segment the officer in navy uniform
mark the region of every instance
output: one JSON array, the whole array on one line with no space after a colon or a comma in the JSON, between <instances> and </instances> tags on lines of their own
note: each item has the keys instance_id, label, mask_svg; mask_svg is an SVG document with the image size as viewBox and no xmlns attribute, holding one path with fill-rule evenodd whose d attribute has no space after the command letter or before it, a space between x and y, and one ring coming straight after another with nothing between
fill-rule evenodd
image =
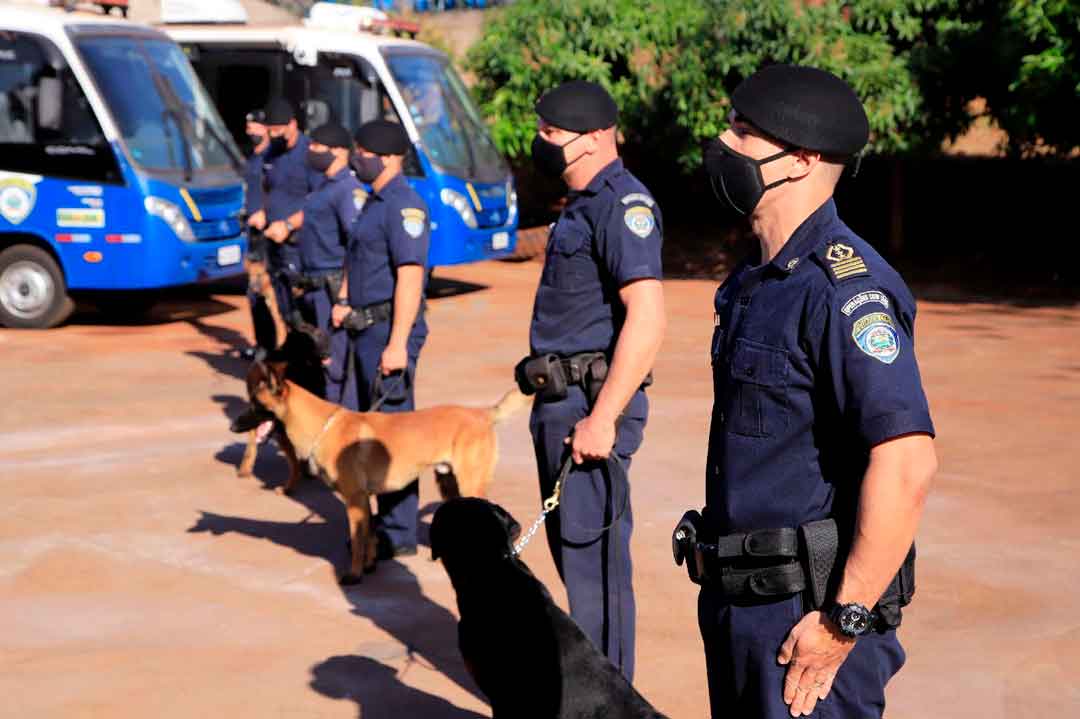
<instances>
[{"instance_id":1,"label":"officer in navy uniform","mask_svg":"<svg viewBox=\"0 0 1080 719\"><path fill-rule=\"evenodd\" d=\"M906 659L894 629L913 590L914 534L936 466L933 428L914 352L915 300L899 275L878 253L839 219L832 195L848 161L865 147L869 134L868 118L853 90L838 77L813 68L773 64L748 77L732 94L731 126L706 151L705 166L717 196L729 208L748 217L759 246L735 268L716 293L712 357L714 393L703 516L694 516L699 541L696 560L706 573L699 596L699 623L705 647L712 715L777 718L787 716L880 717L884 710L884 687Z\"/></svg>"},{"instance_id":2,"label":"officer in navy uniform","mask_svg":"<svg viewBox=\"0 0 1080 719\"><path fill-rule=\"evenodd\" d=\"M588 637L630 679L634 669L635 616L630 549L632 522L628 471L631 457L641 444L649 407L644 388L665 330L661 256L663 218L648 189L626 169L618 156L615 135L617 108L609 93L596 83L571 80L544 94L536 104L538 131L532 146L533 161L540 172L566 181L569 191L566 204L550 234L530 327L530 356L519 365L518 380L525 392L537 391L530 420L542 496L549 497L568 453L576 464L561 487L561 505L545 520L549 547L568 594L571 614ZM544 363L554 372L565 372L566 392L549 392L550 378L534 386L522 380L523 367ZM597 355L607 375L596 377Z\"/></svg>"},{"instance_id":3,"label":"officer in navy uniform","mask_svg":"<svg viewBox=\"0 0 1080 719\"><path fill-rule=\"evenodd\" d=\"M354 176L350 165L352 138L345 128L337 124L326 124L311 132L307 160L309 167L327 178L321 187L309 194L303 206L304 221L299 233L298 248L303 289L293 291L300 296L300 309L306 320L329 335L329 357L324 360L326 399L341 404L347 369L348 337L345 329L332 326L331 315L341 286L349 233L368 195ZM353 398L348 404L356 405Z\"/></svg>"},{"instance_id":4,"label":"officer in navy uniform","mask_svg":"<svg viewBox=\"0 0 1080 719\"><path fill-rule=\"evenodd\" d=\"M263 155L269 146L269 136L265 124L263 124L264 114L262 110L247 114L245 130L252 147L251 154L246 160L244 173L245 189L245 213L252 225L253 215L263 209ZM251 348L244 353L249 359L255 357L258 347L268 351L275 344L273 324L266 312L260 305L261 299L249 288L248 299L252 315L252 322L256 348ZM256 239L250 237L250 227L247 260L251 262L265 263L266 259L265 240L260 237Z\"/></svg>"},{"instance_id":5,"label":"officer in navy uniform","mask_svg":"<svg viewBox=\"0 0 1080 719\"><path fill-rule=\"evenodd\" d=\"M400 124L379 119L363 125L356 131L353 166L357 179L371 186L371 191L350 232L345 262L345 281L333 312L334 325L350 327L350 344L355 366L356 398L351 410L368 411L377 401L381 412L401 412L414 410L413 386L419 353L428 335L423 303L430 236L430 217L426 204L410 186L401 170L411 142ZM378 495L376 526L379 558L416 554L417 535L418 487L416 480L401 491Z\"/></svg>"},{"instance_id":6,"label":"officer in navy uniform","mask_svg":"<svg viewBox=\"0 0 1080 719\"><path fill-rule=\"evenodd\" d=\"M299 129L292 104L282 97L269 102L264 112L264 120L269 136L269 146L263 154L263 181L265 188L262 208L250 216L248 224L262 231L270 242L268 248L268 267L271 273L279 310L284 318L292 317L293 304L288 277L300 271L299 253L295 245L294 233L303 225L303 206L306 196L321 185L325 176L310 169L307 164L308 139Z\"/></svg>"}]
</instances>

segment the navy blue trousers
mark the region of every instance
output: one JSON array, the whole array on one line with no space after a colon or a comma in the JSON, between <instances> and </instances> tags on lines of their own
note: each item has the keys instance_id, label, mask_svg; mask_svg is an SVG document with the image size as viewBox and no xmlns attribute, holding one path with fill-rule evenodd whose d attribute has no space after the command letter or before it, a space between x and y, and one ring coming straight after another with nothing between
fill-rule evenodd
<instances>
[{"instance_id":1,"label":"navy blue trousers","mask_svg":"<svg viewBox=\"0 0 1080 719\"><path fill-rule=\"evenodd\" d=\"M353 375L346 379L342 393L347 402L343 405L356 411L368 411L375 401L375 386L382 354L388 343L391 326L390 321L377 324L350 337L348 350L353 356ZM402 490L378 495L377 502L376 531L386 536L393 547L416 546L419 502L418 481L414 481ZM413 411L415 407L413 390L418 357L426 337L426 329L419 331L415 328L408 341L408 357L407 378L404 389L404 399L387 401L379 407L379 411L388 413ZM386 381L394 386L398 380L392 378Z\"/></svg>"},{"instance_id":2,"label":"navy blue trousers","mask_svg":"<svg viewBox=\"0 0 1080 719\"><path fill-rule=\"evenodd\" d=\"M786 667L778 664L776 657L789 632L804 616L802 595L755 605L732 605L707 586L700 591L698 606L699 626L704 642L712 718L737 717L749 719L790 719L790 710L782 699ZM884 633L872 633L858 639L854 648L840 668L829 695L817 704L811 716L823 719L862 719L883 717L885 703L884 686L905 662L905 655L893 629Z\"/></svg>"},{"instance_id":3,"label":"navy blue trousers","mask_svg":"<svg viewBox=\"0 0 1080 719\"><path fill-rule=\"evenodd\" d=\"M355 396L348 403L343 398L343 393L346 388L346 377L349 349L348 333L343 329L333 327L331 319L333 304L326 288L306 292L298 303L306 320L328 334L329 339L330 365L324 365L326 396L327 401L346 406L356 406ZM355 383L350 383L348 388L352 393L356 391Z\"/></svg>"},{"instance_id":4,"label":"navy blue trousers","mask_svg":"<svg viewBox=\"0 0 1080 719\"><path fill-rule=\"evenodd\" d=\"M629 680L633 677L635 653L635 602L633 593L630 542L633 525L628 477L623 478L614 463L590 462L571 471L562 489L559 509L546 517L546 530L549 547L556 566L567 590L571 615L594 644ZM576 424L588 414L587 400L583 391L577 386L569 388L568 398L557 402L535 401L530 421L542 497L549 497L566 455L564 441ZM644 391L639 391L632 400L619 426L614 451L628 471L631 457L641 444L648 411L648 402ZM611 522L625 505L625 514L607 531L597 531Z\"/></svg>"}]
</instances>

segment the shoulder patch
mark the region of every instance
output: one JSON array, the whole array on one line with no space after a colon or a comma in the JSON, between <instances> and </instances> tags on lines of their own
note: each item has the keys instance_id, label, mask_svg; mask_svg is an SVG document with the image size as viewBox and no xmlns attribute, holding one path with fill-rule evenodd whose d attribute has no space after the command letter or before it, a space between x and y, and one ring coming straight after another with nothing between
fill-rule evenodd
<instances>
[{"instance_id":1,"label":"shoulder patch","mask_svg":"<svg viewBox=\"0 0 1080 719\"><path fill-rule=\"evenodd\" d=\"M877 312L865 315L854 323L852 331L852 337L857 347L864 353L873 358L886 364L892 364L900 353L899 337L891 317L887 313Z\"/></svg>"},{"instance_id":2,"label":"shoulder patch","mask_svg":"<svg viewBox=\"0 0 1080 719\"><path fill-rule=\"evenodd\" d=\"M624 214L624 222L628 229L640 238L644 239L648 237L655 227L655 218L650 208L639 205L627 209Z\"/></svg>"},{"instance_id":3,"label":"shoulder patch","mask_svg":"<svg viewBox=\"0 0 1080 719\"><path fill-rule=\"evenodd\" d=\"M858 276L869 275L869 271L861 257L857 255L852 247L839 243L829 244L825 257L829 270L836 280L841 280Z\"/></svg>"},{"instance_id":4,"label":"shoulder patch","mask_svg":"<svg viewBox=\"0 0 1080 719\"><path fill-rule=\"evenodd\" d=\"M362 188L357 188L352 191L353 205L358 212L362 209L365 204L369 194Z\"/></svg>"},{"instance_id":5,"label":"shoulder patch","mask_svg":"<svg viewBox=\"0 0 1080 719\"><path fill-rule=\"evenodd\" d=\"M852 297L842 306L841 310L844 315L850 316L858 309L864 305L871 303L879 304L888 309L890 305L887 297L883 292L876 290L860 292Z\"/></svg>"},{"instance_id":6,"label":"shoulder patch","mask_svg":"<svg viewBox=\"0 0 1080 719\"><path fill-rule=\"evenodd\" d=\"M625 205L629 205L636 202L642 203L651 208L655 205L654 199L648 195L643 193L636 192L626 195L621 198L621 203Z\"/></svg>"},{"instance_id":7,"label":"shoulder patch","mask_svg":"<svg viewBox=\"0 0 1080 719\"><path fill-rule=\"evenodd\" d=\"M402 224L404 229L409 236L415 239L419 238L423 234L426 215L424 211L417 208L405 208L400 211L403 218Z\"/></svg>"}]
</instances>

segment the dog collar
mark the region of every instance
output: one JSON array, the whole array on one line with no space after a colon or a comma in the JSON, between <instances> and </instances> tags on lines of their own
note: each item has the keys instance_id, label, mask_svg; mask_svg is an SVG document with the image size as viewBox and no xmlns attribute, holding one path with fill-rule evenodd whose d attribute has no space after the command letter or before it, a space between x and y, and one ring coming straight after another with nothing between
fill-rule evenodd
<instances>
[{"instance_id":1,"label":"dog collar","mask_svg":"<svg viewBox=\"0 0 1080 719\"><path fill-rule=\"evenodd\" d=\"M312 474L317 474L317 467L316 458L319 446L323 437L326 433L333 422L344 408L339 406L329 415L320 431L313 442L312 446L307 458Z\"/></svg>"}]
</instances>

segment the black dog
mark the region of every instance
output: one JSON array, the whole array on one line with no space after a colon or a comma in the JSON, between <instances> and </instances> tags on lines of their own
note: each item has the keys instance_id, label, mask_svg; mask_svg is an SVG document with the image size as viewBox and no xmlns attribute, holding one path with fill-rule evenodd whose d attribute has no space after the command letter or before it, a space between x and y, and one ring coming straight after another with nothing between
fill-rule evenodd
<instances>
[{"instance_id":1,"label":"black dog","mask_svg":"<svg viewBox=\"0 0 1080 719\"><path fill-rule=\"evenodd\" d=\"M587 638L577 624L554 603L545 586L510 552L521 527L504 509L483 499L463 498L446 501L434 514L430 535L433 559L441 559L457 594L459 613L459 647L470 673L492 704L494 719L664 719Z\"/></svg>"}]
</instances>

